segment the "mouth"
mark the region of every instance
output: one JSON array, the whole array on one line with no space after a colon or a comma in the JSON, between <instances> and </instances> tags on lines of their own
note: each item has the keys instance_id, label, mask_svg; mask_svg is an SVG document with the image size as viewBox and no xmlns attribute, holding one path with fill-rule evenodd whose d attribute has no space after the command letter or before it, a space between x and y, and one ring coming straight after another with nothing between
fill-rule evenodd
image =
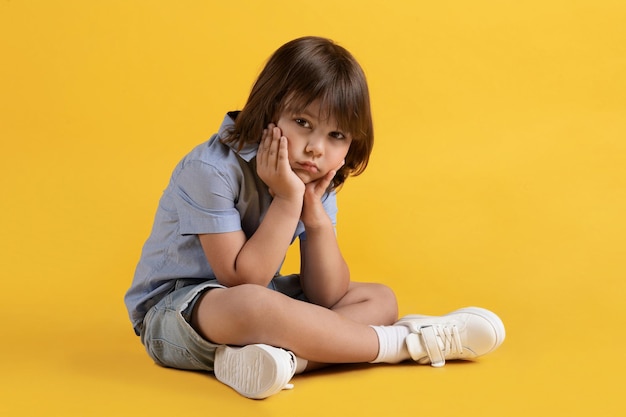
<instances>
[{"instance_id":1,"label":"mouth","mask_svg":"<svg viewBox=\"0 0 626 417\"><path fill-rule=\"evenodd\" d=\"M319 173L319 170L318 165L312 162L305 161L303 162L296 162L295 165L295 169L299 169L314 174Z\"/></svg>"}]
</instances>

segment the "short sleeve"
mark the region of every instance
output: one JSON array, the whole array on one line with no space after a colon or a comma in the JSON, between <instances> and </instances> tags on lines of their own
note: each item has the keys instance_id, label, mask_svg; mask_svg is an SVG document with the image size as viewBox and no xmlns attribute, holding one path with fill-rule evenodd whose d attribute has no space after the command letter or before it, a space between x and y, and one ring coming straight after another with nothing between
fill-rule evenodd
<instances>
[{"instance_id":1,"label":"short sleeve","mask_svg":"<svg viewBox=\"0 0 626 417\"><path fill-rule=\"evenodd\" d=\"M207 163L197 160L187 162L181 169L172 184L175 203L179 218L179 231L181 235L210 233L223 233L241 230L241 217L235 206L235 202L239 193L236 179L228 177L226 173Z\"/></svg>"}]
</instances>

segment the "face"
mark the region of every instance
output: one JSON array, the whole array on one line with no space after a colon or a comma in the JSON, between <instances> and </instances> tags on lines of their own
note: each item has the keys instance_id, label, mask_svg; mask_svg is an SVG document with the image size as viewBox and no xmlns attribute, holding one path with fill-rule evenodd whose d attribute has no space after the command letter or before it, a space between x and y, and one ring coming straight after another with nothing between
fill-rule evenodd
<instances>
[{"instance_id":1,"label":"face","mask_svg":"<svg viewBox=\"0 0 626 417\"><path fill-rule=\"evenodd\" d=\"M325 117L325 112L320 112L319 104L314 102L298 114L287 110L282 112L276 124L281 129L282 133L288 140L289 163L292 169L305 184L315 181L325 176L329 171L339 169L343 164L352 140L350 134L339 129L335 119Z\"/></svg>"}]
</instances>

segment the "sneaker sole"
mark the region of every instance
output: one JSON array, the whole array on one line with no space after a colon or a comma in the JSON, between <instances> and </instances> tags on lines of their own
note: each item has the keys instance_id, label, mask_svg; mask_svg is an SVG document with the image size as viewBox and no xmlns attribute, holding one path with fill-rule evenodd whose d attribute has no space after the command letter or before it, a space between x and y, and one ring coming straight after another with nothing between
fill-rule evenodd
<instances>
[{"instance_id":1,"label":"sneaker sole","mask_svg":"<svg viewBox=\"0 0 626 417\"><path fill-rule=\"evenodd\" d=\"M219 347L216 351L214 370L215 377L221 382L229 386L242 395L252 399L263 399L275 394L288 387L288 383L292 375L290 360L283 360L282 353L276 348L263 345L249 345L241 348L234 348L227 346ZM286 351L284 355L290 355ZM277 358L278 353L282 356Z\"/></svg>"}]
</instances>

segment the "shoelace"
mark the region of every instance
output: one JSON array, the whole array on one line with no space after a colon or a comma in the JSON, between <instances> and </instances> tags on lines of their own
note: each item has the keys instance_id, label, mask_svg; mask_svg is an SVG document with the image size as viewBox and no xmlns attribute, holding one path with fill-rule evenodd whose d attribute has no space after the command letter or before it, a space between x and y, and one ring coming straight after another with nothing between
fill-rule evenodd
<instances>
[{"instance_id":1,"label":"shoelace","mask_svg":"<svg viewBox=\"0 0 626 417\"><path fill-rule=\"evenodd\" d=\"M463 348L461 340L460 333L457 328L455 324L451 326L444 326L440 331L440 336L444 344L444 349L445 354L451 353L459 353L459 354L463 352ZM442 331L443 329L443 334L445 337L441 335Z\"/></svg>"},{"instance_id":2,"label":"shoelace","mask_svg":"<svg viewBox=\"0 0 626 417\"><path fill-rule=\"evenodd\" d=\"M411 345L420 341L416 339L420 335L425 349L430 362L433 367L442 367L445 363L446 356L452 353L459 354L463 352L463 348L459 331L455 325L433 325L421 327L407 339L407 344L410 352L416 349L411 349ZM418 360L418 358L413 359Z\"/></svg>"}]
</instances>

